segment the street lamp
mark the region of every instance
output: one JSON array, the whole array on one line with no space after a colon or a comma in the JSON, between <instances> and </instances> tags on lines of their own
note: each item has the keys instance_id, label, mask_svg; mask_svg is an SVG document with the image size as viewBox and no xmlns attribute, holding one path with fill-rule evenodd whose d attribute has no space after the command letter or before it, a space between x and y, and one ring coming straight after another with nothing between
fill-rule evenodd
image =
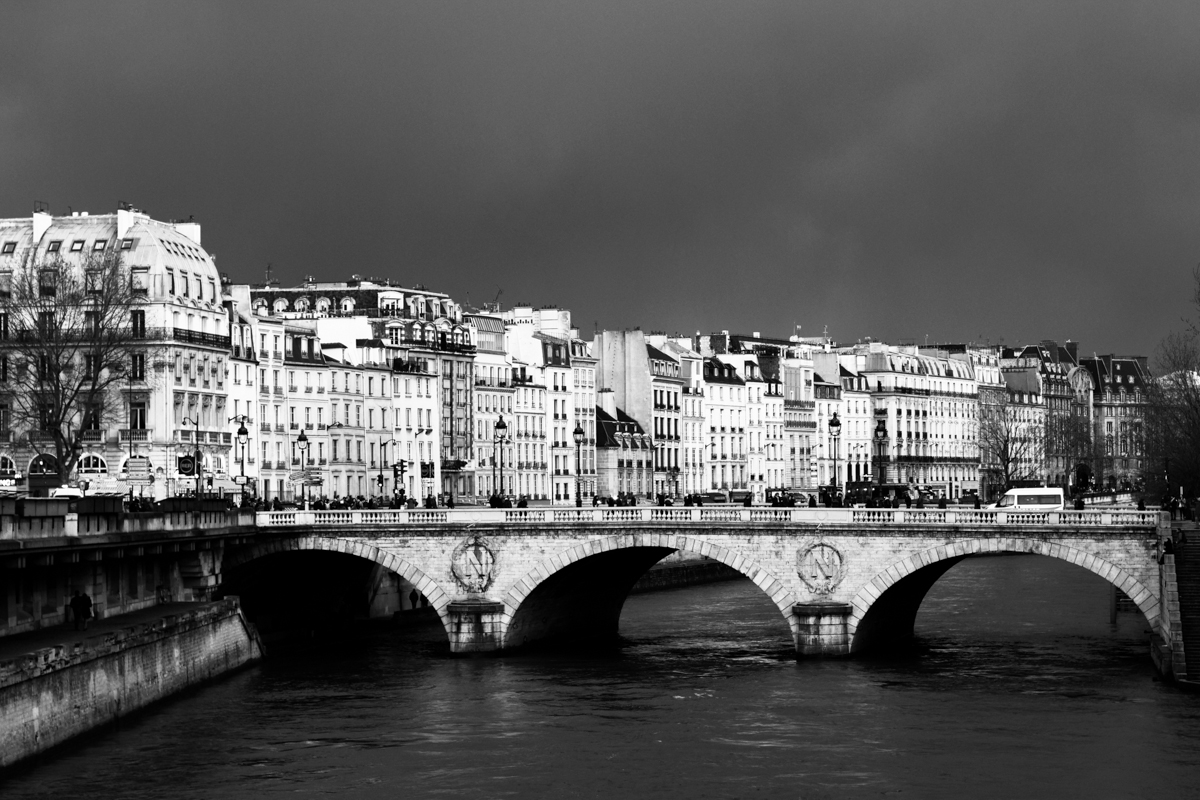
<instances>
[{"instance_id":1,"label":"street lamp","mask_svg":"<svg viewBox=\"0 0 1200 800\"><path fill-rule=\"evenodd\" d=\"M831 441L831 447L833 455L833 471L831 484L833 492L836 496L838 477L838 468L837 464L838 454L838 442L840 437L842 425L835 410L828 424L828 430Z\"/></svg>"},{"instance_id":2,"label":"street lamp","mask_svg":"<svg viewBox=\"0 0 1200 800\"><path fill-rule=\"evenodd\" d=\"M878 476L878 482L881 488L884 482L884 466L885 460L887 432L884 420L881 418L877 422L874 432L874 437L879 454L879 464L877 468Z\"/></svg>"},{"instance_id":3,"label":"street lamp","mask_svg":"<svg viewBox=\"0 0 1200 800\"><path fill-rule=\"evenodd\" d=\"M504 421L503 417L501 414L494 426L494 436L493 441L499 452L499 491L496 493L503 498L503 487L504 467L503 462L504 456L503 445L506 441L506 437L508 426ZM495 487L495 473L493 476L493 483ZM493 460L493 466L495 471L495 460Z\"/></svg>"},{"instance_id":4,"label":"street lamp","mask_svg":"<svg viewBox=\"0 0 1200 800\"><path fill-rule=\"evenodd\" d=\"M245 472L246 451L249 437L249 432L245 424L248 419L248 415L236 415L228 420L229 422L238 421L240 426L236 433L236 439L241 448L241 457L240 474L238 482L241 487L241 505L245 505L245 487L247 482Z\"/></svg>"},{"instance_id":5,"label":"street lamp","mask_svg":"<svg viewBox=\"0 0 1200 800\"><path fill-rule=\"evenodd\" d=\"M379 443L380 450L379 455L380 462L379 473L377 480L380 495L382 495L385 483L384 473L385 461L385 447L389 445L397 446L401 443L394 438L385 442L380 436ZM394 486L393 494L397 493Z\"/></svg>"},{"instance_id":6,"label":"street lamp","mask_svg":"<svg viewBox=\"0 0 1200 800\"><path fill-rule=\"evenodd\" d=\"M581 466L581 446L586 434L577 420L577 424L573 432L573 437L576 447L576 507L581 507L582 505L580 484L581 480L580 472Z\"/></svg>"},{"instance_id":7,"label":"street lamp","mask_svg":"<svg viewBox=\"0 0 1200 800\"><path fill-rule=\"evenodd\" d=\"M307 487L307 451L309 447L309 442L305 432L301 430L296 441L296 447L301 451L301 465L302 507L306 512L308 509L306 485Z\"/></svg>"},{"instance_id":8,"label":"street lamp","mask_svg":"<svg viewBox=\"0 0 1200 800\"><path fill-rule=\"evenodd\" d=\"M181 421L181 425L196 425L196 434L195 436L196 442L194 472L196 476L196 511L199 512L200 508L200 497L202 490L202 454L199 447L201 433L200 432L200 422L199 417L192 419L185 416Z\"/></svg>"}]
</instances>

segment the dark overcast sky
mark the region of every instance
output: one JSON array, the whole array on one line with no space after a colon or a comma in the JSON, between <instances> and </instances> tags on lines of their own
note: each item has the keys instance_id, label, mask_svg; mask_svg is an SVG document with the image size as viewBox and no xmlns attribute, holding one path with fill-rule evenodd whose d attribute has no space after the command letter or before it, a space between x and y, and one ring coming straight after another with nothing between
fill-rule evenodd
<instances>
[{"instance_id":1,"label":"dark overcast sky","mask_svg":"<svg viewBox=\"0 0 1200 800\"><path fill-rule=\"evenodd\" d=\"M1161 337L1189 313L1191 270L1200 260L1200 4L1104 2L686 2L252 3L7 3L0 59L0 216L24 216L36 198L54 211L110 212L124 199L163 219L194 214L220 267L238 281L261 280L267 261L286 285L309 275L331 281L358 272L483 300L565 305L587 335L594 326L787 334L797 322L805 335L944 341L1078 339L1084 352L1152 353Z\"/></svg>"}]
</instances>

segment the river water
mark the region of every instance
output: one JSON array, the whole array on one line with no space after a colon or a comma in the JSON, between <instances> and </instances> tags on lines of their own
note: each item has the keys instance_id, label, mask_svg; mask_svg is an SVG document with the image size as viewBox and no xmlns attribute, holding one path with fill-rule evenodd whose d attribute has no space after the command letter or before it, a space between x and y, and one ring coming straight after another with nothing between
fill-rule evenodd
<instances>
[{"instance_id":1,"label":"river water","mask_svg":"<svg viewBox=\"0 0 1200 800\"><path fill-rule=\"evenodd\" d=\"M245 798L342 796L368 798L641 798L833 798L1200 797L1200 698L1154 680L1142 616L1126 612L1110 625L1106 583L1077 567L1037 556L970 559L955 567L933 588L919 614L914 650L890 658L796 661L784 619L754 585L741 581L634 596L625 605L619 652L521 655L501 658L451 659L439 630L379 626L337 645L284 656L167 701L79 744L70 745L0 782L2 798Z\"/></svg>"}]
</instances>

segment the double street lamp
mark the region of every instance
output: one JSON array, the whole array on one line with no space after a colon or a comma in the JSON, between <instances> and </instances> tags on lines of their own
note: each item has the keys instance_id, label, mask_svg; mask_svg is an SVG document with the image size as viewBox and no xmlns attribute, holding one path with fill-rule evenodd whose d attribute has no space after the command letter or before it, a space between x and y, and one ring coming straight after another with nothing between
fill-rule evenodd
<instances>
[{"instance_id":1,"label":"double street lamp","mask_svg":"<svg viewBox=\"0 0 1200 800\"><path fill-rule=\"evenodd\" d=\"M576 447L576 491L575 504L577 508L582 506L580 483L581 485L581 446L586 434L577 420L577 424L573 432L573 437Z\"/></svg>"}]
</instances>

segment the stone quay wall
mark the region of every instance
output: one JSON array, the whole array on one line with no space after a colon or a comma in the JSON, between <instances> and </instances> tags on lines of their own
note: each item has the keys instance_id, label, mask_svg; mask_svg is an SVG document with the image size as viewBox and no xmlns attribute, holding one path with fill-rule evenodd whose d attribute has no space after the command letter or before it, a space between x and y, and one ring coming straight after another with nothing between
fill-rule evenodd
<instances>
[{"instance_id":1,"label":"stone quay wall","mask_svg":"<svg viewBox=\"0 0 1200 800\"><path fill-rule=\"evenodd\" d=\"M253 626L243 617L237 598L232 597L186 613L165 617L156 622L86 639L71 648L56 645L0 664L0 768L11 765L192 686L262 658L262 649Z\"/></svg>"}]
</instances>

